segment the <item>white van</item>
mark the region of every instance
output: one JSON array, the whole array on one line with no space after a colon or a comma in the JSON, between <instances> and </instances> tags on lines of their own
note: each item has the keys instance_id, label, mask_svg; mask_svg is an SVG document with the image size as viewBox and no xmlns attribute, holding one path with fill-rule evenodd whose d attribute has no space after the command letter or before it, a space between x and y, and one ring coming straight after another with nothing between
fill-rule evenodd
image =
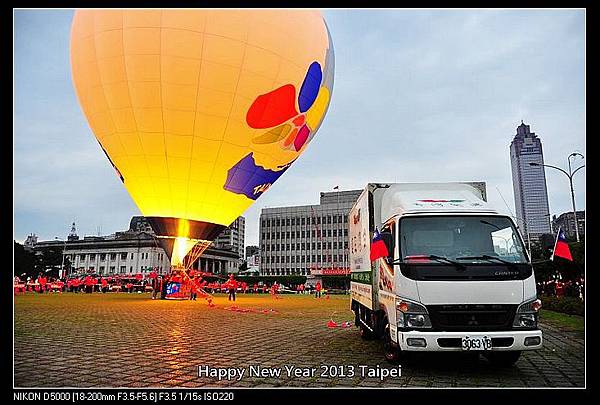
<instances>
[{"instance_id":1,"label":"white van","mask_svg":"<svg viewBox=\"0 0 600 405\"><path fill-rule=\"evenodd\" d=\"M388 361L397 362L403 352L422 351L480 351L494 364L507 366L516 363L522 351L542 348L542 333L538 327L538 313L541 303L537 298L533 269L521 236L511 218L500 214L486 203L485 182L467 183L369 183L349 213L351 284L351 308L355 314L355 323L365 339L380 338L384 341L384 354Z\"/></svg>"}]
</instances>

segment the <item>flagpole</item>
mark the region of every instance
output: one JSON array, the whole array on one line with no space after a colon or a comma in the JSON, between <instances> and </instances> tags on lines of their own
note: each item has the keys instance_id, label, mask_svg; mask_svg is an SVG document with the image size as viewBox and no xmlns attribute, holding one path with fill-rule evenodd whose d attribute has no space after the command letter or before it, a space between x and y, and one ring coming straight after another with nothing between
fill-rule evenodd
<instances>
[{"instance_id":1,"label":"flagpole","mask_svg":"<svg viewBox=\"0 0 600 405\"><path fill-rule=\"evenodd\" d=\"M554 252L555 252L559 236L561 231L561 227L559 225L559 227L555 241L555 243L552 254L550 260L551 261L553 261L554 256Z\"/></svg>"}]
</instances>

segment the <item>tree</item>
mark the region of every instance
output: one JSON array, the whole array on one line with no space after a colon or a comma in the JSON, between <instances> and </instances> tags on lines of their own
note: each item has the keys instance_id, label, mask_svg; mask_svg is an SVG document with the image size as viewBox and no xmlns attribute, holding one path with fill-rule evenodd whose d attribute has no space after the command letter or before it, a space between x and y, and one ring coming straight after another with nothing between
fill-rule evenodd
<instances>
[{"instance_id":1,"label":"tree","mask_svg":"<svg viewBox=\"0 0 600 405\"><path fill-rule=\"evenodd\" d=\"M22 279L29 276L33 277L37 274L36 271L36 267L37 261L34 253L25 249L24 246L15 241L14 242L14 275L18 276Z\"/></svg>"},{"instance_id":2,"label":"tree","mask_svg":"<svg viewBox=\"0 0 600 405\"><path fill-rule=\"evenodd\" d=\"M36 255L37 260L36 269L37 273L41 272L48 276L58 277L58 272L63 262L62 256L63 252L63 246L52 246L54 247L49 247L40 251ZM65 260L65 268L69 268L69 264L68 260ZM53 269L47 273L45 271L49 269Z\"/></svg>"},{"instance_id":3,"label":"tree","mask_svg":"<svg viewBox=\"0 0 600 405\"><path fill-rule=\"evenodd\" d=\"M570 242L569 246L573 260L573 262L556 256L551 262L550 259L554 247L553 243L550 248L545 248L541 245L537 245L532 244L532 258L536 279L538 281L545 281L549 280L557 273L561 275L564 280L574 279L583 276L585 267L585 245L583 241L578 242Z\"/></svg>"},{"instance_id":4,"label":"tree","mask_svg":"<svg viewBox=\"0 0 600 405\"><path fill-rule=\"evenodd\" d=\"M248 269L248 265L246 260L244 260L242 264L239 267L239 271L242 272L247 270Z\"/></svg>"}]
</instances>

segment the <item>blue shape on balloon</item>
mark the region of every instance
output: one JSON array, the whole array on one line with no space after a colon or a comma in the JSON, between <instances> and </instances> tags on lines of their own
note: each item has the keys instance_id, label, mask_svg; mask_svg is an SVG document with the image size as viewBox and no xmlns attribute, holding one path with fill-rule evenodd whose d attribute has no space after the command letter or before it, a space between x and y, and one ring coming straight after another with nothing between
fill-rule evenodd
<instances>
[{"instance_id":1,"label":"blue shape on balloon","mask_svg":"<svg viewBox=\"0 0 600 405\"><path fill-rule=\"evenodd\" d=\"M227 177L224 189L238 194L242 194L251 199L255 200L275 182L289 167L293 161L283 166L278 170L274 170L266 169L260 166L256 165L252 151L230 169L228 170Z\"/></svg>"},{"instance_id":2,"label":"blue shape on balloon","mask_svg":"<svg viewBox=\"0 0 600 405\"><path fill-rule=\"evenodd\" d=\"M317 97L322 80L322 71L319 63L315 61L310 66L299 93L298 99L299 109L301 113L306 112L313 104Z\"/></svg>"}]
</instances>

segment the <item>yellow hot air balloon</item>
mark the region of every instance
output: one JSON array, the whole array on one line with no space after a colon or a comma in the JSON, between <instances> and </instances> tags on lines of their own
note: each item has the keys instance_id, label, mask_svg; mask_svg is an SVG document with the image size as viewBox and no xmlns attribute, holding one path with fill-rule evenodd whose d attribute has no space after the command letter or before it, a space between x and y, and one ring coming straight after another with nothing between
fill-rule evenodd
<instances>
[{"instance_id":1,"label":"yellow hot air balloon","mask_svg":"<svg viewBox=\"0 0 600 405\"><path fill-rule=\"evenodd\" d=\"M139 10L79 10L75 12L71 33L71 59L73 82L83 111L99 143L142 214L146 216L169 254L173 265L180 265L189 250L199 242L204 248L275 182L306 148L318 129L328 108L333 88L334 56L331 38L323 18L318 11L278 10Z\"/></svg>"}]
</instances>

